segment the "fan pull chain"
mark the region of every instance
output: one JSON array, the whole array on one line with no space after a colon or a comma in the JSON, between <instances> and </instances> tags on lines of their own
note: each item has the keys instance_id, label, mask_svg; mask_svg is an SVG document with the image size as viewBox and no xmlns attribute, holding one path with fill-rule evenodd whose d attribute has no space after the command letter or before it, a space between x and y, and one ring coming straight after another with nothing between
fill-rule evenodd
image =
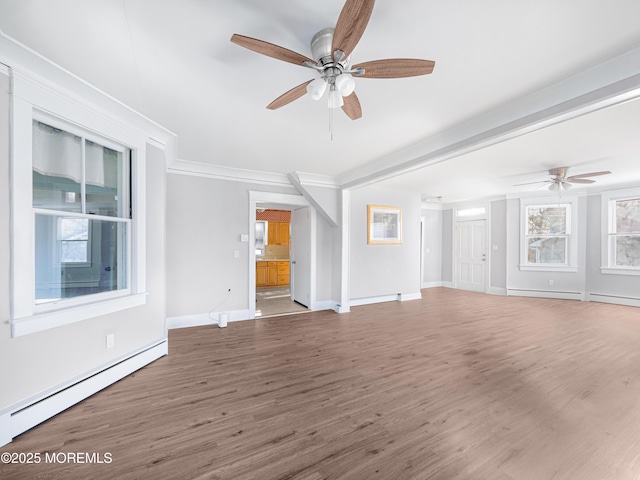
<instances>
[{"instance_id":1,"label":"fan pull chain","mask_svg":"<svg viewBox=\"0 0 640 480\"><path fill-rule=\"evenodd\" d=\"M333 141L333 108L329 108L329 124L330 140Z\"/></svg>"}]
</instances>

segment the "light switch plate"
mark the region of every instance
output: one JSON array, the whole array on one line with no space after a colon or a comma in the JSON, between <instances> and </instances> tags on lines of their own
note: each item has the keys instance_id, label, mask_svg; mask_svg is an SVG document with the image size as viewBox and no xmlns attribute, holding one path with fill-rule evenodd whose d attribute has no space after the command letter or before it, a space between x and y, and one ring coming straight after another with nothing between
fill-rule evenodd
<instances>
[{"instance_id":1,"label":"light switch plate","mask_svg":"<svg viewBox=\"0 0 640 480\"><path fill-rule=\"evenodd\" d=\"M248 234L241 234L240 238L241 242L248 242L249 240L249 238Z\"/></svg>"}]
</instances>

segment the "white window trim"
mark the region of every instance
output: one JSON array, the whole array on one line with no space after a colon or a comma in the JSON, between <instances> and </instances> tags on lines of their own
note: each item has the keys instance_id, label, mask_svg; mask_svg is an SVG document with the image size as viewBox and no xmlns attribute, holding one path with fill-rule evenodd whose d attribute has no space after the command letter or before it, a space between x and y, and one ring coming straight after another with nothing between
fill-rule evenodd
<instances>
[{"instance_id":1,"label":"white window trim","mask_svg":"<svg viewBox=\"0 0 640 480\"><path fill-rule=\"evenodd\" d=\"M12 70L12 132L11 155L12 215L11 221L12 243L11 290L12 309L12 336L16 337L76 322L140 305L146 303L146 257L144 248L146 241L146 210L145 205L146 137L135 129L74 99L75 95L53 90L28 76ZM35 242L32 200L32 120L42 118L42 111L48 119L49 115L88 132L96 132L95 139L109 148L121 144L132 150L132 185L131 200L134 216L129 230L131 250L129 257L131 264L131 279L127 290L80 297L76 300L35 306L35 263L34 256Z\"/></svg>"},{"instance_id":2,"label":"white window trim","mask_svg":"<svg viewBox=\"0 0 640 480\"><path fill-rule=\"evenodd\" d=\"M573 273L578 271L578 196L573 196L563 195L560 197L556 196L552 197L532 197L520 199L521 206L520 215L520 261L519 270L525 271L560 272ZM559 264L549 264L541 265L528 263L527 248L527 213L528 207L540 206L541 207L551 207L555 205L569 205L567 228L568 230L567 234L569 238L568 245L568 253L567 264L563 265Z\"/></svg>"},{"instance_id":3,"label":"white window trim","mask_svg":"<svg viewBox=\"0 0 640 480\"><path fill-rule=\"evenodd\" d=\"M601 193L601 266L600 270L602 274L627 275L640 275L640 267L629 267L611 266L611 254L610 249L609 234L612 230L615 217L613 210L614 201L632 198L637 198L640 194L640 187L607 191Z\"/></svg>"}]
</instances>

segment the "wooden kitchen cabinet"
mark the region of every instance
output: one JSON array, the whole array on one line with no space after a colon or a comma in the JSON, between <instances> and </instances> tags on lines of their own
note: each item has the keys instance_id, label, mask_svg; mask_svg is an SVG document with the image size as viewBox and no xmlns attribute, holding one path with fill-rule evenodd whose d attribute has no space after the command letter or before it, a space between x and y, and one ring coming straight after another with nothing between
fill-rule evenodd
<instances>
[{"instance_id":1,"label":"wooden kitchen cabinet","mask_svg":"<svg viewBox=\"0 0 640 480\"><path fill-rule=\"evenodd\" d=\"M277 285L280 286L289 285L290 281L290 266L289 261L278 261L277 264Z\"/></svg>"},{"instance_id":2,"label":"wooden kitchen cabinet","mask_svg":"<svg viewBox=\"0 0 640 480\"><path fill-rule=\"evenodd\" d=\"M290 222L281 222L270 221L268 224L268 245L289 245L290 227Z\"/></svg>"},{"instance_id":3,"label":"wooden kitchen cabinet","mask_svg":"<svg viewBox=\"0 0 640 480\"><path fill-rule=\"evenodd\" d=\"M281 286L289 285L290 281L290 268L289 261L256 261L256 287Z\"/></svg>"},{"instance_id":4,"label":"wooden kitchen cabinet","mask_svg":"<svg viewBox=\"0 0 640 480\"><path fill-rule=\"evenodd\" d=\"M279 227L279 237L280 245L289 245L290 227L290 223L288 222L280 222Z\"/></svg>"},{"instance_id":5,"label":"wooden kitchen cabinet","mask_svg":"<svg viewBox=\"0 0 640 480\"><path fill-rule=\"evenodd\" d=\"M277 266L278 262L267 262L268 264L268 270L267 285L270 286L275 286L278 284L277 281L277 274L278 276Z\"/></svg>"},{"instance_id":6,"label":"wooden kitchen cabinet","mask_svg":"<svg viewBox=\"0 0 640 480\"><path fill-rule=\"evenodd\" d=\"M256 287L264 287L268 286L268 262L262 261L258 261L256 264Z\"/></svg>"}]
</instances>

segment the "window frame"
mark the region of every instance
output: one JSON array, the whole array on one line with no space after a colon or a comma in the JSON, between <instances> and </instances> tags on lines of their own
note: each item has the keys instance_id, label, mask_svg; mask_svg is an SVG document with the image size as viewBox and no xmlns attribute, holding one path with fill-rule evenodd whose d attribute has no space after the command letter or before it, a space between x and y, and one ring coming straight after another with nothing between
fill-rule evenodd
<instances>
[{"instance_id":1,"label":"window frame","mask_svg":"<svg viewBox=\"0 0 640 480\"><path fill-rule=\"evenodd\" d=\"M577 272L578 268L577 262L578 236L578 200L576 196L564 196L560 197L534 197L521 200L520 223L520 261L519 270L524 271L567 272ZM528 216L530 208L550 208L553 207L566 207L566 232L561 235L548 235L538 234L534 235L528 233ZM530 263L528 259L528 239L531 237L542 237L555 238L564 237L566 245L566 256L565 263L561 264L548 264Z\"/></svg>"},{"instance_id":2,"label":"window frame","mask_svg":"<svg viewBox=\"0 0 640 480\"><path fill-rule=\"evenodd\" d=\"M601 266L600 271L604 274L627 275L640 275L640 267L627 267L615 265L614 254L612 247L611 237L616 235L616 202L624 200L640 199L640 187L624 189L607 191L601 193L601 223L602 227L601 242Z\"/></svg>"},{"instance_id":3,"label":"window frame","mask_svg":"<svg viewBox=\"0 0 640 480\"><path fill-rule=\"evenodd\" d=\"M16 337L33 333L146 304L146 259L144 254L146 213L145 203L146 189L145 179L147 138L141 132L119 121L109 112L87 105L65 92L54 92L41 82L12 70L11 116L11 226L11 324L12 336ZM125 146L131 153L131 210L133 214L127 231L129 252L127 258L129 279L126 290L118 290L36 305L35 298L35 210L33 206L32 163L32 120L40 120L50 125L62 128L73 133L80 131L89 139L109 148ZM108 217L109 221L125 220L120 217Z\"/></svg>"}]
</instances>

